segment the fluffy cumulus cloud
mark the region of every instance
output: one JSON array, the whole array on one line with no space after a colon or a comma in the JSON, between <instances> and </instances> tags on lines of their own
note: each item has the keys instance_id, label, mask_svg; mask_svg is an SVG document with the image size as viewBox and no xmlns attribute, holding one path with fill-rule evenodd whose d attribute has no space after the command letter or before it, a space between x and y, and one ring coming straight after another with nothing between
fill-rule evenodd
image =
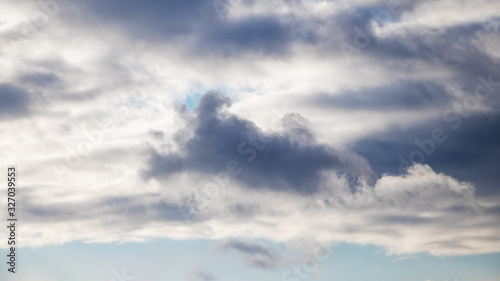
<instances>
[{"instance_id":1,"label":"fluffy cumulus cloud","mask_svg":"<svg viewBox=\"0 0 500 281\"><path fill-rule=\"evenodd\" d=\"M498 122L500 83L499 59L500 1L474 1L278 1L61 1L0 2L0 68L0 132L1 160L18 166L23 224L20 236L24 246L41 246L75 241L104 242L144 241L164 237L179 239L223 239L218 250L239 255L245 264L259 268L276 268L284 264L278 253L250 239L264 239L284 243L306 237L324 241L381 245L391 254L426 252L436 255L456 255L500 252L498 169ZM218 280L211 272L195 269L187 273L191 280Z\"/></svg>"}]
</instances>

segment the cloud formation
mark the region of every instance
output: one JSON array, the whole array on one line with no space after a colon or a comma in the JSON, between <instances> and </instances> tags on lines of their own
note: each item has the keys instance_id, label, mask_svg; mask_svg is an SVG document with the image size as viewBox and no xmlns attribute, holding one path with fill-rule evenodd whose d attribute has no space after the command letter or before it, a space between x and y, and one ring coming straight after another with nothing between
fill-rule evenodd
<instances>
[{"instance_id":1,"label":"cloud formation","mask_svg":"<svg viewBox=\"0 0 500 281\"><path fill-rule=\"evenodd\" d=\"M78 240L97 243L141 241L164 237L176 239L228 239L238 237L285 242L306 236L327 241L381 245L391 254L426 252L436 255L455 255L499 252L498 146L499 78L499 1L413 1L403 3L400 11L390 12L387 1L372 0L308 1L228 1L222 19L211 1L89 1L52 6L56 1L17 1L0 1L1 68L0 91L1 159L19 166L23 179L23 246L41 246ZM408 157L417 146L414 141L428 139L435 128L442 128L449 138L424 160L400 170L398 156ZM221 89L204 95L195 109L172 110L171 106L202 95L211 89ZM274 260L262 250L247 261L251 266L272 265ZM234 242L228 247L247 257L247 249ZM347 56L340 46L348 43L355 51ZM279 126L270 121L277 110L280 114Z\"/></svg>"},{"instance_id":2,"label":"cloud formation","mask_svg":"<svg viewBox=\"0 0 500 281\"><path fill-rule=\"evenodd\" d=\"M280 264L279 254L257 243L231 240L231 237L243 237L249 239L265 239L276 242L286 242L307 237L329 243L342 242L379 245L385 248L389 254L401 255L424 252L439 256L490 253L500 250L498 205L493 201L479 200L474 195L474 188L471 184L459 181L447 175L435 173L428 165L415 165L408 170L407 174L396 176L383 175L373 187L360 182L352 194L348 181L331 174L326 190L311 196L279 191L256 192L233 185L209 197L200 197L198 188L199 180L207 182L211 179L171 179L158 186L155 192L149 195L141 193L125 200L107 200L105 205L91 197L79 200L90 207L83 213L74 204L60 205L56 208L48 202L34 203L38 192L31 188L25 190L25 199L32 207L22 212L25 223L24 232L30 246L60 243L73 240L80 240L88 242L108 242L143 241L157 237L170 237L176 239L228 239L219 248L229 251L235 251L243 256L246 265L263 268L275 267ZM183 217L182 210L186 205L195 212L195 218ZM71 231L77 224L82 231L77 232ZM165 211L172 215L160 215ZM46 225L46 219L50 219L51 223ZM55 236L53 229L59 230Z\"/></svg>"},{"instance_id":3,"label":"cloud formation","mask_svg":"<svg viewBox=\"0 0 500 281\"><path fill-rule=\"evenodd\" d=\"M382 133L374 134L359 140L352 146L354 151L366 158L379 176L385 173L400 174L400 169L409 165L413 161L430 165L434 170L448 174L460 180L472 182L477 188L477 194L481 196L490 196L500 193L497 183L500 178L496 171L500 140L500 136L497 129L500 125L497 117L493 117L499 113L477 115L466 112L462 113L452 112L446 119L440 118L432 122L417 125L406 128L392 128ZM442 131L443 142L432 142L432 132L437 129ZM415 150L420 155L416 155Z\"/></svg>"},{"instance_id":4,"label":"cloud formation","mask_svg":"<svg viewBox=\"0 0 500 281\"><path fill-rule=\"evenodd\" d=\"M195 115L188 118L185 130L182 134L186 139L179 137L176 144L178 148L176 152L163 155L154 150L148 163L149 169L145 172L147 178L167 178L173 174L183 172L216 173L220 171L226 171L238 181L252 188L259 189L266 188L276 190L292 190L300 193L309 194L318 191L323 171L334 171L340 174L346 173L353 177L359 177L370 178L371 171L366 161L360 157L346 152L342 152L328 146L317 143L306 128L299 125L286 133L263 133L253 122L242 119L235 115L224 111L225 107L230 106L231 100L218 92L209 92L202 97L195 111ZM284 119L286 125L297 125L296 121ZM287 117L294 118L294 114Z\"/></svg>"},{"instance_id":5,"label":"cloud formation","mask_svg":"<svg viewBox=\"0 0 500 281\"><path fill-rule=\"evenodd\" d=\"M242 241L237 240L233 239L230 239L219 243L215 248L219 251L226 252L233 251L237 253L242 256L244 262L247 266L256 268L265 269L273 269L278 267L282 265L283 260L279 253L273 249L266 246L261 243Z\"/></svg>"},{"instance_id":6,"label":"cloud formation","mask_svg":"<svg viewBox=\"0 0 500 281\"><path fill-rule=\"evenodd\" d=\"M437 108L449 104L453 99L451 94L441 85L431 82L400 81L393 84L384 86L367 88L356 91L347 91L339 95L332 95L322 94L312 100L319 106L324 106L342 109L357 110L385 111L390 110L419 110L427 108Z\"/></svg>"},{"instance_id":7,"label":"cloud formation","mask_svg":"<svg viewBox=\"0 0 500 281\"><path fill-rule=\"evenodd\" d=\"M0 117L5 118L14 117L18 117L25 114L29 111L29 105L30 95L23 89L16 86L11 85L7 84L0 84Z\"/></svg>"},{"instance_id":8,"label":"cloud formation","mask_svg":"<svg viewBox=\"0 0 500 281\"><path fill-rule=\"evenodd\" d=\"M209 271L202 269L193 269L187 272L187 280L190 281L214 281L218 280L218 279L214 274Z\"/></svg>"}]
</instances>

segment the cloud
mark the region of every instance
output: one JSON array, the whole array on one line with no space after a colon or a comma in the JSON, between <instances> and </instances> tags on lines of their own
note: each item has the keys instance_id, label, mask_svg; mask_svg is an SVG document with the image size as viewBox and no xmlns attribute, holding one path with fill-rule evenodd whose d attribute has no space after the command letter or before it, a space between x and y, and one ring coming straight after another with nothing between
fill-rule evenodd
<instances>
[{"instance_id":1,"label":"cloud","mask_svg":"<svg viewBox=\"0 0 500 281\"><path fill-rule=\"evenodd\" d=\"M218 20L212 2L199 0L187 1L176 0L167 2L155 0L149 0L139 3L132 1L113 1L104 2L98 1L88 1L79 7L84 10L85 14L92 15L95 20L107 25L120 26L124 31L132 33L135 36L150 40L154 40L180 37L184 34L188 34L203 26L201 24L215 24Z\"/></svg>"},{"instance_id":2,"label":"cloud","mask_svg":"<svg viewBox=\"0 0 500 281\"><path fill-rule=\"evenodd\" d=\"M251 188L260 189L266 188L276 190L290 190L306 194L317 192L321 182L322 171L335 171L340 174L346 173L353 177L363 177L369 180L371 171L366 161L360 157L350 153L339 151L331 147L317 143L306 128L293 120L298 115L289 115L284 124L291 129L284 133L264 133L252 122L241 118L223 109L231 105L231 100L218 92L208 92L201 98L193 116L189 115L185 130L177 134L189 136L185 139L179 137L176 142L177 151L160 154L157 150L152 151L145 174L146 178L168 179L171 175L182 172L213 173L224 171L231 165L230 171L234 171L235 179Z\"/></svg>"},{"instance_id":3,"label":"cloud","mask_svg":"<svg viewBox=\"0 0 500 281\"><path fill-rule=\"evenodd\" d=\"M30 96L28 92L23 89L13 85L7 84L0 84L0 117L5 118L16 117L21 116L29 112L29 106Z\"/></svg>"},{"instance_id":4,"label":"cloud","mask_svg":"<svg viewBox=\"0 0 500 281\"><path fill-rule=\"evenodd\" d=\"M434 123L451 106L474 93L479 75L499 79L498 1L435 1L414 1L390 21L378 25L370 12L385 8L387 3L378 0L293 2L287 1L243 1L242 6L232 6L227 19L221 21L211 1L85 1L76 5L62 5L59 12L29 38L9 35L32 21L32 15L43 13L36 1L23 2L22 9L3 0L0 11L6 11L0 33L3 73L0 90L2 129L9 132L0 139L2 159L22 168L24 208L19 209L23 219L22 246L41 246L78 240L95 243L141 241L163 237L178 239L224 239L235 237L289 241L305 235L328 241L381 245L391 254L426 252L439 256L499 252L499 201L496 197L498 177L498 122L476 114L498 112L498 100L490 99L471 111L458 131L449 130L451 124ZM415 147L414 140L427 138L438 125L447 130L448 138L425 163L398 172L398 154L408 155ZM339 47L342 42L353 43L356 27L363 28L368 23L373 35L369 45L347 61ZM167 105L205 92L209 89L220 89L232 99L216 93L206 94L194 112L184 107L177 116ZM228 170L235 174L213 194L203 188L214 187L214 177ZM275 110L295 113L282 115L279 127L268 124ZM151 81L152 73L159 79L158 88L138 91ZM80 165L68 166L68 158L81 157ZM100 131L100 124L110 124L111 130ZM148 181L136 174L142 170ZM34 106L41 96L44 102ZM379 178L373 178L372 167Z\"/></svg>"},{"instance_id":5,"label":"cloud","mask_svg":"<svg viewBox=\"0 0 500 281\"><path fill-rule=\"evenodd\" d=\"M365 49L370 55L382 60L390 60L400 64L407 64L405 62L416 60L426 62L430 61L453 70L457 79L467 79L473 81L478 75L486 73L493 73L496 78L500 73L494 65L498 63L499 59L488 53L483 44L485 39L489 36L494 36L496 30L491 28L489 22L473 22L436 30L428 27L422 27L402 33L394 33L383 37L381 36L376 38L376 43ZM498 19L492 19L491 22L498 22Z\"/></svg>"},{"instance_id":6,"label":"cloud","mask_svg":"<svg viewBox=\"0 0 500 281\"><path fill-rule=\"evenodd\" d=\"M496 160L500 157L499 152L500 136L497 129L500 124L498 117L494 118L498 111L491 114L476 114L464 111L464 116L457 112L450 114L448 119L433 119L425 123L402 128L393 127L383 132L370 135L355 142L352 146L353 151L365 157L370 163L374 171L380 175L385 173L398 174L402 172L399 168L406 166L413 161L430 165L436 171L443 172L463 181L471 181L475 186L479 196L490 196L500 193L497 183L500 179L497 170ZM437 129L443 131L445 140L441 144L432 140L432 132ZM489 105L495 101L488 101ZM424 156L416 156L416 153Z\"/></svg>"},{"instance_id":7,"label":"cloud","mask_svg":"<svg viewBox=\"0 0 500 281\"><path fill-rule=\"evenodd\" d=\"M20 82L24 84L28 84L33 85L40 87L45 87L50 86L58 82L60 80L59 79L55 74L51 73L40 73L34 72L36 73L29 73L25 74L21 77L20 78Z\"/></svg>"},{"instance_id":8,"label":"cloud","mask_svg":"<svg viewBox=\"0 0 500 281\"><path fill-rule=\"evenodd\" d=\"M184 45L186 51L191 55L206 55L211 54L221 56L230 56L251 53L273 55L286 53L291 43L290 26L280 19L279 15L273 14L267 15L263 14L249 15L226 20L219 16L220 12L225 13L235 6L228 1L223 1L219 3L212 1L165 1L149 0L139 3L132 1L109 1L105 3L98 1L90 1L80 5L86 14L91 14L95 20L107 25L119 27L120 31L128 33L131 37L158 43L170 42L171 43L178 42ZM242 3L243 6L251 3ZM74 14L77 18L79 13Z\"/></svg>"},{"instance_id":9,"label":"cloud","mask_svg":"<svg viewBox=\"0 0 500 281\"><path fill-rule=\"evenodd\" d=\"M311 100L318 106L324 106L350 110L368 110L372 111L401 110L421 110L427 108L438 108L450 103L452 96L443 85L432 82L399 81L390 85L366 88L355 91L348 91L344 92L339 95L332 95L322 94Z\"/></svg>"},{"instance_id":10,"label":"cloud","mask_svg":"<svg viewBox=\"0 0 500 281\"><path fill-rule=\"evenodd\" d=\"M214 275L214 274L209 271L202 269L190 269L187 273L187 280L190 281L215 281L219 279Z\"/></svg>"},{"instance_id":11,"label":"cloud","mask_svg":"<svg viewBox=\"0 0 500 281\"><path fill-rule=\"evenodd\" d=\"M405 174L394 176L384 175L372 186L359 182L352 193L346 180L333 175L324 183L325 187L321 192L309 196L279 191L256 192L247 188L227 187L210 197L200 198L198 187L209 179L188 176L159 183L157 187L138 182L131 185L144 187L130 191L136 194L99 201L93 196L79 195L78 204L70 204L72 193L62 193L50 201L42 202L36 200L43 191L28 187L24 190L26 206L21 214L25 223L23 238L27 247L62 243L74 240L97 243L141 241L162 237L177 239L227 239L215 249L233 251L242 256L246 265L261 268L275 268L282 264L280 254L260 243L247 242L251 239L264 239L275 242L288 242L304 237L328 243L344 242L358 244L370 244L384 247L389 254L404 255L425 252L438 256L480 254L500 251L498 204L495 200L486 201L475 198L473 185L434 171L427 165L414 165ZM182 207L199 210L194 219L183 217ZM107 186L108 190L120 189L130 179L125 179L114 186ZM84 211L77 208L83 204L89 207ZM231 237L241 237L246 240L235 240ZM77 226L81 231L72 231ZM69 202L62 205L55 202Z\"/></svg>"},{"instance_id":12,"label":"cloud","mask_svg":"<svg viewBox=\"0 0 500 281\"><path fill-rule=\"evenodd\" d=\"M216 247L217 251L228 252L233 251L241 255L245 264L250 267L264 269L274 269L282 265L283 260L279 253L273 249L264 245L261 243L252 242L248 241L241 241L233 239L228 239L228 240L218 243Z\"/></svg>"},{"instance_id":13,"label":"cloud","mask_svg":"<svg viewBox=\"0 0 500 281\"><path fill-rule=\"evenodd\" d=\"M198 46L196 51L200 53L215 53L227 55L237 55L245 52L256 53L262 53L266 55L284 54L288 51L288 47L291 45L290 28L286 25L280 22L278 18L266 16L268 17L255 17L233 21L215 28L210 32L202 34L196 45Z\"/></svg>"}]
</instances>

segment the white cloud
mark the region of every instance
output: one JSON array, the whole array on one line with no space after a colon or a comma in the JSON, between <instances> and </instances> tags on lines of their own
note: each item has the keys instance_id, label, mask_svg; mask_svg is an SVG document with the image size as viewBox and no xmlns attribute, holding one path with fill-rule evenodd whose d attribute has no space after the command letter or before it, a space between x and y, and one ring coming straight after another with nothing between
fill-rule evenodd
<instances>
[{"instance_id":1,"label":"white cloud","mask_svg":"<svg viewBox=\"0 0 500 281\"><path fill-rule=\"evenodd\" d=\"M355 194L350 194L346 181L334 175L326 175L321 193L307 197L271 191L259 192L243 187L238 187L234 181L214 192L203 188L212 179L202 179L187 175L160 184L153 181L149 185L124 179L115 183L99 184L99 178L83 181L78 188L87 190L59 192L44 202L33 202L40 192L46 194L51 187L30 188L24 192L25 201L29 198L30 209L25 208L21 215L24 221L21 236L24 246L38 246L80 240L88 242L111 242L142 241L162 237L178 239L219 239L235 237L262 238L277 242L285 242L304 237L308 237L324 241L379 245L385 247L389 254L406 254L426 252L436 255L457 255L495 252L499 251L498 234L498 217L491 207L482 204L473 194L474 189L471 185L432 171L427 165L415 165L404 176L384 176L372 187L361 184ZM180 208L166 208L184 203L192 209L187 222L183 220Z\"/></svg>"},{"instance_id":2,"label":"white cloud","mask_svg":"<svg viewBox=\"0 0 500 281\"><path fill-rule=\"evenodd\" d=\"M442 108L410 111L379 111L320 108L305 101L318 92L337 96L347 92L388 85L398 80L439 81L450 89L462 86L453 67L415 58L400 63L374 56L367 49L348 62L337 47L344 33L323 29L317 46L292 42L288 53L277 56L267 56L258 52L241 53L237 56L195 55L188 51L192 38L172 41L147 41L134 37L113 25L98 25L68 17L78 7L68 6L34 37L13 39L8 35L40 8L35 5L23 5L20 10L3 1L0 8L4 24L0 25L0 43L11 47L0 50L1 83L18 83L30 93L31 116L9 120L0 120L2 159L19 167L21 213L23 222L20 238L23 246L39 246L79 240L90 242L142 241L159 237L169 237L177 239L204 238L218 239L238 236L288 241L304 235L331 241L381 245L393 254L409 254L424 251L437 255L475 254L500 251L497 208L498 200L475 199L472 185L435 172L429 166L415 165L406 175L396 176L385 175L372 187L359 182L357 194L350 194L347 179L334 174L324 174L321 192L308 197L269 191L256 192L233 182L213 198L201 197L197 189L212 180L206 175L180 174L165 182L143 182L137 174L142 167L148 146L159 145L147 137L151 128L165 130L164 141L170 139L180 126L172 106L193 94L204 94L199 89L220 89L235 99L232 111L266 129L274 129L269 120L277 113L298 112L311 121L311 128L320 142L342 148L371 133L381 132L392 126L409 126L441 116ZM388 24L376 30L380 39L405 35L409 31L428 35L433 27L443 31L454 25L478 22L498 14L496 1L467 2L457 5L450 1L426 2L402 13L401 21ZM321 20L351 15L352 1L306 3L304 10L291 10L301 20L316 16ZM250 8L235 5L234 18L268 14L288 15L291 9L280 1L259 2ZM56 85L46 86L20 82L25 75L34 73L53 74L57 79ZM494 35L483 35L485 53L499 57L494 47L499 43ZM191 205L196 219L186 224L177 205ZM361 5L375 5L380 1L355 1ZM90 145L90 151L84 155L74 152ZM140 97L134 96L134 89L144 89ZM102 130L102 124L110 125L112 130ZM152 88L151 73L158 83ZM328 44L332 41L337 44L334 49ZM81 158L73 165L72 157Z\"/></svg>"}]
</instances>

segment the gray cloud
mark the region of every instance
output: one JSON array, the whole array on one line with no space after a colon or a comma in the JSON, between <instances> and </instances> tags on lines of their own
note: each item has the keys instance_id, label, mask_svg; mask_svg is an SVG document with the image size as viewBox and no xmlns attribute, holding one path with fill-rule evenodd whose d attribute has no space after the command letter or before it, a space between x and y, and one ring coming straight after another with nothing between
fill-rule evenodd
<instances>
[{"instance_id":1,"label":"gray cloud","mask_svg":"<svg viewBox=\"0 0 500 281\"><path fill-rule=\"evenodd\" d=\"M409 155L414 151L422 152L427 149L433 153L424 153L424 158L415 157L416 161L431 165L436 171L447 173L460 180L474 182L478 195L483 196L499 194L498 182L500 178L498 172L500 153L500 133L497 129L500 125L498 118L477 114L472 114L466 118L454 112L447 121L434 119L424 124L411 126L407 128L391 128L386 131L371 135L354 143L352 149L361 155L367 158L375 171L380 174L386 173L395 174L401 173L400 169L402 161L397 158L401 156L410 163ZM445 143L434 143L434 147L429 142L432 131L437 128L443 129L446 135ZM424 149L421 148L423 143L426 143ZM420 147L415 143L420 143Z\"/></svg>"},{"instance_id":2,"label":"gray cloud","mask_svg":"<svg viewBox=\"0 0 500 281\"><path fill-rule=\"evenodd\" d=\"M241 172L233 178L249 187L259 189L266 188L276 190L291 190L301 193L309 194L317 191L320 185L322 171L334 171L340 174L345 173L353 177L365 176L369 180L372 172L368 164L363 158L351 153L339 151L331 147L316 142L311 133L297 122L297 115L290 115L284 120L290 129L283 133L263 133L253 122L242 119L224 110L225 106L230 106L231 100L218 92L209 92L203 96L195 110L194 116L186 113L187 124L185 130L177 133L176 141L181 150L164 154L155 150L151 151L148 168L144 173L145 178L154 178L165 179L174 174L184 172L193 172L207 174L217 173L226 170L229 161L237 161Z\"/></svg>"},{"instance_id":3,"label":"gray cloud","mask_svg":"<svg viewBox=\"0 0 500 281\"><path fill-rule=\"evenodd\" d=\"M0 117L3 118L15 117L20 116L26 114L29 110L29 106L30 96L28 92L21 88L8 84L0 84Z\"/></svg>"},{"instance_id":4,"label":"gray cloud","mask_svg":"<svg viewBox=\"0 0 500 281\"><path fill-rule=\"evenodd\" d=\"M177 0L170 1L148 0L140 2L129 0L122 1L113 0L109 1L86 1L81 7L87 15L91 15L95 21L100 21L109 24L116 24L124 28L124 31L131 33L135 36L151 40L174 39L195 31L203 26L203 24L215 24L220 21L213 6L212 1L194 0L187 1Z\"/></svg>"},{"instance_id":5,"label":"gray cloud","mask_svg":"<svg viewBox=\"0 0 500 281\"><path fill-rule=\"evenodd\" d=\"M199 0L183 1L179 0L169 1L148 0L143 2L129 1L89 1L80 6L86 15L92 15L94 21L119 27L133 37L147 40L151 42L191 42L185 48L193 54L214 54L223 56L234 55L249 52L254 52L272 55L286 53L292 40L290 35L291 25L276 15L262 16L248 16L244 18L221 20L214 5L213 1L205 1ZM231 4L221 1L223 12L231 8ZM72 15L78 17L81 12L77 12Z\"/></svg>"},{"instance_id":6,"label":"gray cloud","mask_svg":"<svg viewBox=\"0 0 500 281\"><path fill-rule=\"evenodd\" d=\"M445 87L439 84L431 82L399 81L390 85L372 88L366 88L356 91L348 91L341 94L332 96L325 94L321 94L316 98L312 99L313 103L320 106L325 106L353 110L372 110L376 111L380 110L384 111L391 110L416 110L428 108L438 108L443 106L449 104L452 99L452 94L447 91ZM311 97L307 99L311 101Z\"/></svg>"},{"instance_id":7,"label":"gray cloud","mask_svg":"<svg viewBox=\"0 0 500 281\"><path fill-rule=\"evenodd\" d=\"M233 239L229 239L223 242L222 242L217 245L216 249L220 251L225 252L233 251L241 255L245 264L250 267L264 269L273 269L279 267L282 263L282 258L277 251L264 245L260 243L244 241L241 241Z\"/></svg>"},{"instance_id":8,"label":"gray cloud","mask_svg":"<svg viewBox=\"0 0 500 281\"><path fill-rule=\"evenodd\" d=\"M23 127L22 136L7 134L2 140L7 160L17 163L33 175L25 179L37 194L24 190L27 245L55 244L78 239L89 242L132 241L166 236L178 239L241 237L249 234L274 241L284 241L294 234L311 234L324 237L334 234L339 241L383 245L395 253L427 251L436 255L498 252L498 203L488 203L485 212L473 195L476 187L480 195L498 194L499 122L472 114L456 132L449 128L456 123L428 123L420 127L414 123L428 118L427 113L411 112L415 119L390 120L394 110L437 112L439 107L454 101L445 89L466 93L474 92L477 75L499 77L497 49L497 30L489 25L499 23L498 18L480 18L485 6L456 19L461 23L450 26L448 11L432 9L431 14L422 14L420 2L436 3L431 1L414 1L401 18L393 18L360 54L353 67L343 67L339 43L353 41L355 27L363 28L372 18L370 9L384 9L384 1L355 1L340 5L336 2L320 2L328 8L301 6L287 18L284 6L273 9L240 10L244 15L220 21L211 1L104 1L90 0L64 9L37 36L2 51L6 59L0 62L11 70L7 76L15 80L0 86L0 116L8 118L25 114L30 109L46 123L47 138L40 139L33 128ZM175 85L166 87L165 93L151 92L152 101L158 103L215 85L234 91L254 119L264 107L262 102L296 104L294 108L326 121L334 115L341 127L359 126L361 133L367 128L379 130L393 124L400 126L356 142L349 153L317 142L305 119L298 114L288 114L282 119L285 129L280 133L265 133L253 123L225 110L232 102L219 93L207 93L194 113L183 108L185 127L176 133L171 146L165 143L150 151L144 176L172 182L141 182L133 176L138 160L138 148L124 143L142 143L148 108L126 120L138 125L122 126L101 102L120 98L114 95L132 89L136 81L134 68L153 67L152 62L158 62L160 69L174 72ZM65 159L65 140L84 138L77 126L80 121L98 115L115 123L116 134L107 134L102 148L94 151L87 169L79 168L65 175L67 190L56 184L40 185L58 159ZM444 127L449 139L424 161L437 170L418 165L408 173L393 177L384 174L398 174L398 154L406 156L416 148L414 140L428 138L436 126ZM196 188L211 174L226 170L228 162L234 160L243 171L231 179L249 188L229 190L212 198L202 197ZM235 241L226 248L242 255L249 266L272 269L277 257L261 245ZM327 172L345 173L353 177L372 175L365 156L380 175L378 185L358 185L351 194L342 180L322 177ZM302 107L301 98L279 95L283 86L292 92L304 93L357 88L337 96L313 97L311 107ZM148 132L156 144L170 137L171 127ZM372 111L373 118L352 121L350 113L359 116L358 109ZM126 159L114 157L106 149L125 146L119 154L134 156ZM346 115L315 109L321 105L343 109ZM259 54L252 60L237 61L239 54ZM456 181L440 172L474 183L474 187ZM309 48L289 48L302 38ZM46 94L49 100L35 108L41 93ZM499 107L498 99L490 98L485 107ZM57 194L47 200L39 200L47 191ZM214 280L211 274L199 274L198 279ZM419 24L424 15L437 20ZM321 138L333 140L335 136L325 131ZM186 213L190 216L188 225L181 223ZM482 22L473 22L467 16L472 14ZM217 56L231 56L227 64ZM293 38L293 27L303 31ZM266 190L296 191L277 194ZM24 21L23 13L11 17ZM341 138L355 138L347 131ZM101 98L94 103L84 101L96 97ZM316 193L327 182L329 188ZM171 177L177 173L191 177ZM96 193L97 188L110 193ZM428 211L438 214L429 218ZM321 66L332 65L330 71ZM125 73L121 67L132 68Z\"/></svg>"},{"instance_id":9,"label":"gray cloud","mask_svg":"<svg viewBox=\"0 0 500 281\"><path fill-rule=\"evenodd\" d=\"M404 67L413 66L415 60L431 62L436 65L441 65L453 70L455 79L463 84L472 83L472 87L476 82L476 77L481 74L488 73L492 73L495 77L499 76L498 64L500 60L484 52L477 43L481 42L480 35L492 35L498 32L491 28L491 23L498 23L500 19L491 19L482 23L469 23L424 33L418 30L407 32L403 34L393 35L386 38L372 38L375 42L364 50L365 51L382 62L387 61L391 61L391 65Z\"/></svg>"},{"instance_id":10,"label":"gray cloud","mask_svg":"<svg viewBox=\"0 0 500 281\"><path fill-rule=\"evenodd\" d=\"M257 52L267 54L281 54L286 52L291 42L289 34L289 26L279 21L279 18L266 16L268 17L255 17L244 19L229 23L213 29L206 33L200 34L201 35L195 51L201 53L213 53L215 52L226 55L233 55L245 52Z\"/></svg>"},{"instance_id":11,"label":"gray cloud","mask_svg":"<svg viewBox=\"0 0 500 281\"><path fill-rule=\"evenodd\" d=\"M52 85L55 84L60 81L56 74L50 73L35 72L33 73L27 73L23 75L19 79L21 83L31 85L38 87L47 87Z\"/></svg>"},{"instance_id":12,"label":"gray cloud","mask_svg":"<svg viewBox=\"0 0 500 281\"><path fill-rule=\"evenodd\" d=\"M105 210L106 213L121 217L122 222L115 222L118 224L135 222L133 224L148 224L143 218L147 217L152 221L177 222L182 222L186 219L181 211L181 207L172 203L168 203L160 199L158 194L150 194L133 197L121 196L111 196L87 201L83 204L89 206L88 210L83 210L77 205L63 201L52 204L45 204L38 201L39 196L36 192L36 188L27 185L25 192L26 207L21 211L27 221L37 221L42 218L59 221L69 221L77 218L81 220L88 220ZM197 221L201 219L192 214L188 214L193 221ZM148 203L143 202L148 200Z\"/></svg>"},{"instance_id":13,"label":"gray cloud","mask_svg":"<svg viewBox=\"0 0 500 281\"><path fill-rule=\"evenodd\" d=\"M215 281L219 279L214 275L214 274L209 271L202 269L192 269L187 272L187 280L190 281Z\"/></svg>"}]
</instances>

